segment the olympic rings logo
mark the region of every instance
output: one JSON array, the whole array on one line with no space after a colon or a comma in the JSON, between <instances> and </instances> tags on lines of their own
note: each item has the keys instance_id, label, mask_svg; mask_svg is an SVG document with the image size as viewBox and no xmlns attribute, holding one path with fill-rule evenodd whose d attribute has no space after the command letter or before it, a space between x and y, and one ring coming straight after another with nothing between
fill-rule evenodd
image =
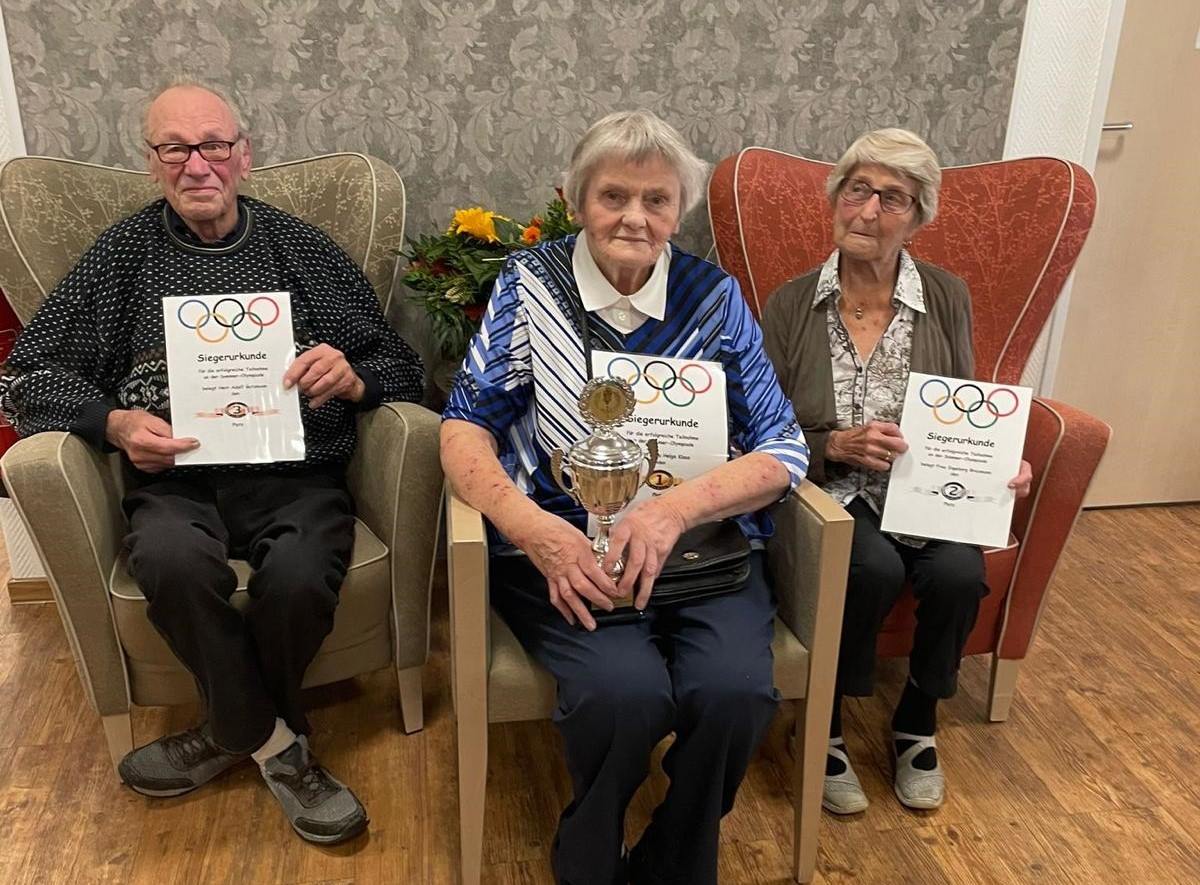
<instances>
[{"instance_id":1,"label":"olympic rings logo","mask_svg":"<svg viewBox=\"0 0 1200 885\"><path fill-rule=\"evenodd\" d=\"M186 328L194 330L201 340L211 344L223 342L231 332L235 338L245 342L252 342L261 336L264 328L275 323L280 318L280 306L271 296L260 295L255 297L245 307L237 298L223 297L210 308L206 303L196 298L190 298L183 301L177 309L177 320ZM214 338L204 333L212 323L221 329ZM263 313L272 308L274 312L269 319L264 319Z\"/></svg>"},{"instance_id":2,"label":"olympic rings logo","mask_svg":"<svg viewBox=\"0 0 1200 885\"><path fill-rule=\"evenodd\" d=\"M931 408L934 418L944 425L954 425L966 418L971 425L979 429L991 428L999 419L1015 414L1019 406L1019 397L1010 388L998 387L985 397L982 389L976 384L968 382L960 384L952 393L949 384L941 379L929 379L923 383L919 391L920 400L926 406ZM953 405L957 413L953 418L946 418L939 411L948 404ZM939 384L943 390L931 400L926 391L932 386L936 389ZM981 414L990 420L983 423L976 417Z\"/></svg>"},{"instance_id":3,"label":"olympic rings logo","mask_svg":"<svg viewBox=\"0 0 1200 885\"><path fill-rule=\"evenodd\" d=\"M647 405L655 402L661 397L675 407L684 408L691 406L698 396L705 393L712 388L713 380L711 373L703 365L693 362L684 365L677 371L664 360L652 360L642 367L630 357L616 356L610 360L607 369L609 377L622 378L634 388L636 396L639 392L639 383L643 381L652 393L646 398L638 397L637 404Z\"/></svg>"}]
</instances>

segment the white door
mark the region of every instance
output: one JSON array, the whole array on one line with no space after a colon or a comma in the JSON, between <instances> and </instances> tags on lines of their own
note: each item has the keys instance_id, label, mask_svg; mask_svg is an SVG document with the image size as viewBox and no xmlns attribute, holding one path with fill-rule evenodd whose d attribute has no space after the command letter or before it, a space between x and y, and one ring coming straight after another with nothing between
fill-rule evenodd
<instances>
[{"instance_id":1,"label":"white door","mask_svg":"<svg viewBox=\"0 0 1200 885\"><path fill-rule=\"evenodd\" d=\"M1098 206L1094 227L1078 263L1052 396L1084 409L1113 425L1114 434L1085 504L1093 506L1200 500L1200 4L1194 0L1134 0L1126 5L1106 117L1110 128L1103 137L1096 167ZM1129 122L1132 129L1111 131L1112 125Z\"/></svg>"}]
</instances>

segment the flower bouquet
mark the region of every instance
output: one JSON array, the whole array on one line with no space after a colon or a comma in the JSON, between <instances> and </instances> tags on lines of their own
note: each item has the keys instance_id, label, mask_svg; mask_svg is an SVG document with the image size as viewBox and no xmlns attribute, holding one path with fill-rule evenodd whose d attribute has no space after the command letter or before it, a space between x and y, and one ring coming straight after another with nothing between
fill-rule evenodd
<instances>
[{"instance_id":1,"label":"flower bouquet","mask_svg":"<svg viewBox=\"0 0 1200 885\"><path fill-rule=\"evenodd\" d=\"M409 239L408 250L400 254L410 263L402 280L414 293L412 297L424 307L430 319L432 331L444 358L457 362L461 361L484 313L494 283L508 255L516 251L578 231L578 229L559 189L556 198L525 225L495 212L478 207L457 210L445 233Z\"/></svg>"}]
</instances>

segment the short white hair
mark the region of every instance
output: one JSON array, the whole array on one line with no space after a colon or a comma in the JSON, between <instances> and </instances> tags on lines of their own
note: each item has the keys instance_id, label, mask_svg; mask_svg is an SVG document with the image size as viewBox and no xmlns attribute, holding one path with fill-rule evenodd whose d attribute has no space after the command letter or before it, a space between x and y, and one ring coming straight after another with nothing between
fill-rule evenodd
<instances>
[{"instance_id":1,"label":"short white hair","mask_svg":"<svg viewBox=\"0 0 1200 885\"><path fill-rule=\"evenodd\" d=\"M693 153L676 129L648 110L613 112L593 124L575 147L568 167L562 179L565 198L574 211L578 211L583 203L590 177L600 163L609 160L637 163L659 156L676 172L681 185L681 217L689 212L701 201L708 179L709 165Z\"/></svg>"},{"instance_id":2,"label":"short white hair","mask_svg":"<svg viewBox=\"0 0 1200 885\"><path fill-rule=\"evenodd\" d=\"M249 132L243 115L240 110L225 92L221 89L208 84L185 78L180 78L170 82L157 91L146 103L142 116L142 129L143 139L149 140L150 135L148 126L150 109L154 102L165 93L173 89L188 89L204 91L210 93L224 103L230 111L237 129L236 135L237 139L249 138Z\"/></svg>"},{"instance_id":3,"label":"short white hair","mask_svg":"<svg viewBox=\"0 0 1200 885\"><path fill-rule=\"evenodd\" d=\"M856 167L865 164L881 165L910 178L918 184L917 203L919 221L923 226L936 218L941 180L941 171L936 154L921 138L911 131L898 128L885 128L866 133L855 140L836 164L826 181L826 191L831 203L835 201L842 185Z\"/></svg>"}]
</instances>

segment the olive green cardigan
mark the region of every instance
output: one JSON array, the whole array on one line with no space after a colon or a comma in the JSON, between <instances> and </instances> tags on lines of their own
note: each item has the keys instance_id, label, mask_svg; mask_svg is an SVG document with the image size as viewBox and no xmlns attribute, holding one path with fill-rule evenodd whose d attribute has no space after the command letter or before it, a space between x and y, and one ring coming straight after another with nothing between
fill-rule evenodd
<instances>
[{"instance_id":1,"label":"olive green cardigan","mask_svg":"<svg viewBox=\"0 0 1200 885\"><path fill-rule=\"evenodd\" d=\"M809 479L820 486L825 482L825 451L829 432L837 427L827 320L828 298L819 305L813 305L820 269L816 269L783 285L769 298L761 320L765 347L785 394L790 398L810 449ZM922 281L925 313L916 312L910 369L916 372L963 378L974 378L974 358L970 296L965 282L937 266L915 262Z\"/></svg>"}]
</instances>

